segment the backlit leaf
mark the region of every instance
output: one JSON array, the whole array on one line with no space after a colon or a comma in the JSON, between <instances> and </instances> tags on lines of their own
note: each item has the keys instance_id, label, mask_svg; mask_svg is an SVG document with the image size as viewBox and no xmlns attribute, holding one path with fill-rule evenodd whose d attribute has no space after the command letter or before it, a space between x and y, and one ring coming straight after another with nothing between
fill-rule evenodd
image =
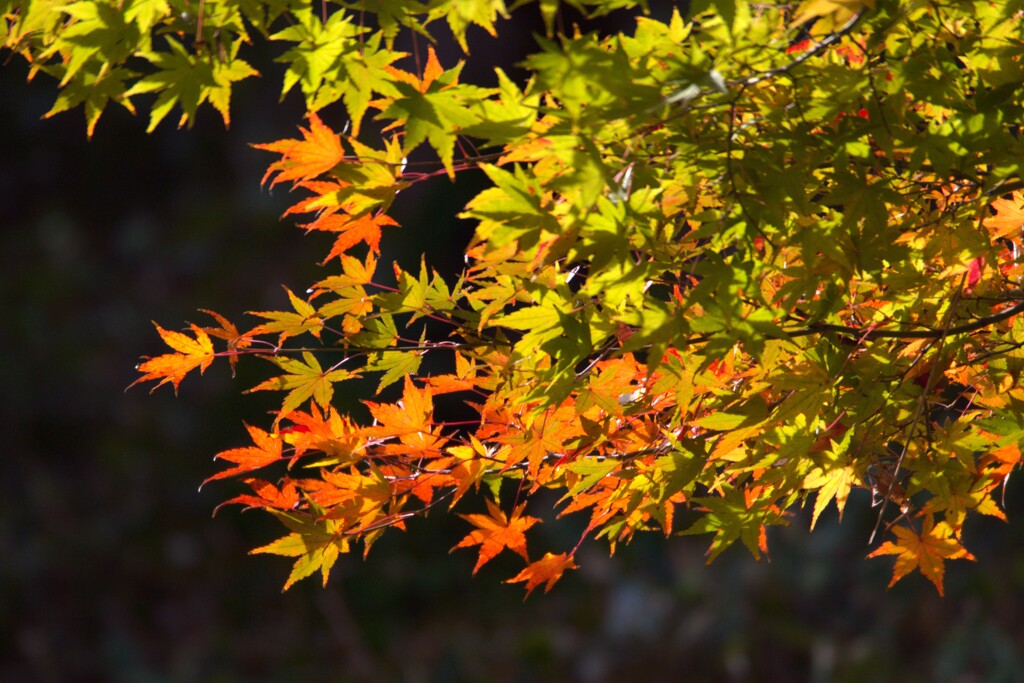
<instances>
[{"instance_id":1,"label":"backlit leaf","mask_svg":"<svg viewBox=\"0 0 1024 683\"><path fill-rule=\"evenodd\" d=\"M271 164L264 178L264 182L273 175L272 186L281 182L310 180L329 171L341 162L345 156L340 136L323 123L314 111L308 115L310 125L308 129L301 128L303 140L281 140L276 142L252 145L256 148L281 154L282 159Z\"/></svg>"},{"instance_id":2,"label":"backlit leaf","mask_svg":"<svg viewBox=\"0 0 1024 683\"><path fill-rule=\"evenodd\" d=\"M458 543L453 549L480 545L479 558L473 570L474 574L487 562L506 548L518 554L529 563L524 532L540 521L538 518L522 515L525 504L518 505L511 515L506 515L494 501L487 499L488 514L469 514L459 515L477 527L477 528Z\"/></svg>"},{"instance_id":3,"label":"backlit leaf","mask_svg":"<svg viewBox=\"0 0 1024 683\"><path fill-rule=\"evenodd\" d=\"M953 535L950 526L944 522L935 523L932 515L928 515L923 519L921 532L902 526L894 526L893 531L896 537L896 541L887 541L867 557L877 557L885 555L897 555L896 561L890 587L916 568L935 585L940 595L943 595L943 581L946 559L976 559L959 542Z\"/></svg>"},{"instance_id":4,"label":"backlit leaf","mask_svg":"<svg viewBox=\"0 0 1024 683\"><path fill-rule=\"evenodd\" d=\"M577 568L572 556L565 553L558 554L546 553L544 557L530 564L508 582L526 582L527 598L532 590L541 584L545 584L545 592L549 592L553 585L561 578L565 571Z\"/></svg>"},{"instance_id":5,"label":"backlit leaf","mask_svg":"<svg viewBox=\"0 0 1024 683\"><path fill-rule=\"evenodd\" d=\"M191 326L195 337L192 338L183 333L165 330L155 323L153 324L166 344L176 351L172 354L166 354L146 360L138 366L138 370L144 374L129 386L150 380L159 380L154 389L170 381L176 393L180 383L187 373L198 367L202 374L215 357L212 341L203 329L195 325Z\"/></svg>"}]
</instances>

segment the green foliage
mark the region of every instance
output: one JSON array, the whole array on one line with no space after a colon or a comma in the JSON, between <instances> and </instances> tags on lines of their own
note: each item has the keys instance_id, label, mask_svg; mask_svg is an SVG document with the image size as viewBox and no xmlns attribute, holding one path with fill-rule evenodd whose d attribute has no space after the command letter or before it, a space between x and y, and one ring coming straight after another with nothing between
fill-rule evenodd
<instances>
[{"instance_id":1,"label":"green foliage","mask_svg":"<svg viewBox=\"0 0 1024 683\"><path fill-rule=\"evenodd\" d=\"M494 87L460 82L463 62L445 67L432 45L412 59L391 49L403 30L438 41L444 27L464 50L469 29L498 34L500 19L519 9L495 0L363 3L216 2L87 3L7 2L1 4L5 45L59 80L63 89L51 114L83 103L90 132L108 100L134 110L136 96L152 92L150 129L177 105L186 124L208 102L228 121L231 87L256 71L237 55L256 37L282 44L283 93L301 90L310 113L302 138L258 145L276 155L267 176L306 192L289 213L313 214L305 229L338 233L322 279L304 300L288 291L292 311L256 313L264 322L242 331L218 316L219 328L191 327L194 338L157 328L174 352L144 362L142 379L174 383L215 356L263 355L279 372L253 388L287 391L270 433L279 456L232 459L231 475L274 466L293 503L284 515L274 495L231 500L274 512L293 533L259 550L299 558L288 584L320 569L325 579L338 553L444 503L453 508L470 491L485 491L489 513L462 516L477 528L458 546L481 545L479 566L507 547L529 562L513 580L550 587L574 562L577 546L530 563L524 532L542 518L521 515L528 498L544 487L562 492L559 514L589 513L584 535L625 543L640 529L674 533L676 514L685 516L684 534L713 533L710 560L739 539L756 556L768 551L768 527L788 523L794 507L813 501L811 527L833 500L841 513L855 490L869 491L879 507L877 528L893 535L871 555L897 555L894 581L917 568L941 590L944 560L971 557L961 542L968 514L1004 515L994 501L1021 458L1024 241L1020 127L1024 93L1024 3L813 0L800 4L701 2L663 22L643 15L616 35L558 30L559 2L539 2L548 34L524 63L531 76L520 84L497 71ZM424 265L416 276L395 267L393 285L378 274L376 257L393 221L386 213L402 189L442 173L455 180L470 172L490 182L458 215L477 223L460 278L449 282ZM365 402L375 421L363 426L332 408L333 386L363 376L404 387L398 402ZM458 392L477 419L450 423L434 417L433 395ZM315 113L333 102L345 108L353 129L343 134ZM406 168L406 156L425 147L435 154L435 166ZM625 2L565 4L584 12L642 7ZM509 515L499 505L504 482L515 498ZM428 377L424 357L450 368ZM371 134L361 124L370 114L385 130ZM214 355L209 335L226 343Z\"/></svg>"}]
</instances>

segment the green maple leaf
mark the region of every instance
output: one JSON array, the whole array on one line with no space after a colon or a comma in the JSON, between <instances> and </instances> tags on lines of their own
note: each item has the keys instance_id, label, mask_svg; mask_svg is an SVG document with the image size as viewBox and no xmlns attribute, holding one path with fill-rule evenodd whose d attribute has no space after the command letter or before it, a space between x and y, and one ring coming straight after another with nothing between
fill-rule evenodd
<instances>
[{"instance_id":1,"label":"green maple leaf","mask_svg":"<svg viewBox=\"0 0 1024 683\"><path fill-rule=\"evenodd\" d=\"M378 394L388 386L407 376L414 375L419 370L422 360L422 353L413 351L385 351L369 361L364 368L365 371L384 371L377 388Z\"/></svg>"},{"instance_id":2,"label":"green maple leaf","mask_svg":"<svg viewBox=\"0 0 1024 683\"><path fill-rule=\"evenodd\" d=\"M348 18L344 12L333 12L324 23L309 7L293 11L297 23L270 36L271 40L295 42L296 45L275 60L289 65L283 80L282 97L290 91L296 84L300 84L304 94L312 101L325 82L333 78L342 54L348 50L360 47L355 38L366 31Z\"/></svg>"},{"instance_id":3,"label":"green maple leaf","mask_svg":"<svg viewBox=\"0 0 1024 683\"><path fill-rule=\"evenodd\" d=\"M464 51L468 53L468 48L465 38L468 27L472 25L480 26L492 36L497 36L494 24L499 15L506 19L509 15L504 0L434 0L431 4L430 12L428 16L432 20L440 17L444 17L454 36Z\"/></svg>"},{"instance_id":4,"label":"green maple leaf","mask_svg":"<svg viewBox=\"0 0 1024 683\"><path fill-rule=\"evenodd\" d=\"M60 86L67 85L87 65L95 62L98 69L121 63L133 52L141 36L136 26L125 23L126 15L111 4L89 0L82 0L62 6L61 10L71 17L72 21L49 50L42 55L44 59L60 51L68 54Z\"/></svg>"},{"instance_id":5,"label":"green maple leaf","mask_svg":"<svg viewBox=\"0 0 1024 683\"><path fill-rule=\"evenodd\" d=\"M765 525L784 523L778 512L769 509L765 501L754 501L748 506L741 488L725 488L724 495L700 498L695 498L691 501L706 508L708 512L680 535L689 535L705 533L715 533L714 538L708 552L708 563L712 561L723 551L738 539L742 540L744 544L756 558L760 558L760 552L766 552L766 546L763 535Z\"/></svg>"},{"instance_id":6,"label":"green maple leaf","mask_svg":"<svg viewBox=\"0 0 1024 683\"><path fill-rule=\"evenodd\" d=\"M369 105L374 92L386 92L390 85L390 75L385 68L405 54L380 47L381 34L373 34L360 49L348 51L342 54L339 75L323 92L330 92L329 98L334 97L334 91L340 88L340 95L348 111L349 117L352 122L352 135L358 137L362 120Z\"/></svg>"},{"instance_id":7,"label":"green maple leaf","mask_svg":"<svg viewBox=\"0 0 1024 683\"><path fill-rule=\"evenodd\" d=\"M298 557L282 590L286 590L296 582L320 570L324 586L328 579L330 571L337 559L338 554L348 552L350 546L349 539L340 533L342 526L337 520L314 520L288 512L267 509L270 513L274 514L292 533L264 546L251 550L250 554L266 553L290 557Z\"/></svg>"},{"instance_id":8,"label":"green maple leaf","mask_svg":"<svg viewBox=\"0 0 1024 683\"><path fill-rule=\"evenodd\" d=\"M157 71L139 80L125 95L130 96L146 93L159 93L152 110L147 132L151 132L166 116L176 103L182 110L179 126L193 122L199 105L208 100L220 112L226 124L230 124L230 91L233 83L258 74L247 62L236 58L242 39L237 39L230 47L223 62L217 57L204 58L200 55L190 54L182 44L169 36L163 36L170 48L169 52L146 51L142 56L157 67Z\"/></svg>"},{"instance_id":9,"label":"green maple leaf","mask_svg":"<svg viewBox=\"0 0 1024 683\"><path fill-rule=\"evenodd\" d=\"M361 3L360 8L364 7L377 15L377 20L384 38L386 39L388 47L392 46L393 41L401 27L406 27L430 39L430 35L417 15L421 15L427 8L423 3L416 0L374 0L372 4Z\"/></svg>"},{"instance_id":10,"label":"green maple leaf","mask_svg":"<svg viewBox=\"0 0 1024 683\"><path fill-rule=\"evenodd\" d=\"M471 136L481 138L491 145L506 145L527 136L538 116L540 99L538 94L527 95L500 69L494 69L498 80L498 97L481 99L476 102L479 122L465 127L464 133Z\"/></svg>"},{"instance_id":11,"label":"green maple leaf","mask_svg":"<svg viewBox=\"0 0 1024 683\"><path fill-rule=\"evenodd\" d=\"M294 313L282 311L250 312L251 314L265 318L271 322L261 324L251 331L252 335L267 333L280 333L278 344L282 344L287 338L308 332L318 338L324 325L323 320L312 305L293 294L289 289L284 288L295 311Z\"/></svg>"},{"instance_id":12,"label":"green maple leaf","mask_svg":"<svg viewBox=\"0 0 1024 683\"><path fill-rule=\"evenodd\" d=\"M149 33L154 27L171 14L172 10L167 0L130 0L123 6L124 18L127 22L136 23L138 30L144 35Z\"/></svg>"},{"instance_id":13,"label":"green maple leaf","mask_svg":"<svg viewBox=\"0 0 1024 683\"><path fill-rule=\"evenodd\" d=\"M408 153L426 141L435 149L449 175L454 177L453 153L457 135L464 129L477 123L482 119L474 104L492 93L491 89L458 84L458 77L463 65L462 61L450 70L443 70L431 47L422 78L393 67L386 67L394 80L393 86L396 96L387 96L378 103L383 109L378 118L391 119L405 126L404 150Z\"/></svg>"},{"instance_id":14,"label":"green maple leaf","mask_svg":"<svg viewBox=\"0 0 1024 683\"><path fill-rule=\"evenodd\" d=\"M288 373L280 376L271 378L250 389L246 393L265 390L289 391L283 403L277 419L279 420L300 407L307 399L311 398L324 409L328 406L333 396L333 383L356 377L356 373L341 369L332 369L325 371L312 353L302 352L302 358L263 357Z\"/></svg>"},{"instance_id":15,"label":"green maple leaf","mask_svg":"<svg viewBox=\"0 0 1024 683\"><path fill-rule=\"evenodd\" d=\"M480 221L476 233L494 246L502 246L518 238L520 246L530 246L538 239L542 229L554 233L559 230L559 225L545 204L543 184L527 170L517 164L512 172L485 163L482 168L494 185L480 193L466 205L466 211L460 214L460 218L472 218Z\"/></svg>"},{"instance_id":16,"label":"green maple leaf","mask_svg":"<svg viewBox=\"0 0 1024 683\"><path fill-rule=\"evenodd\" d=\"M125 81L133 78L137 75L125 69L115 68L97 73L90 67L79 72L76 78L65 85L59 93L54 104L43 118L48 118L57 114L83 104L87 123L87 135L91 137L96 125L108 102L114 101L134 113L134 107L126 95L126 86Z\"/></svg>"},{"instance_id":17,"label":"green maple leaf","mask_svg":"<svg viewBox=\"0 0 1024 683\"><path fill-rule=\"evenodd\" d=\"M272 35L270 39L298 43L276 60L289 65L283 80L282 98L298 83L311 111L316 111L340 99L344 101L350 117L354 136L359 134L360 124L374 92L388 92L390 76L384 68L405 54L380 47L383 35L375 33L365 40L361 38L368 30L346 17L344 12L334 12L324 24L310 9L295 10L298 23Z\"/></svg>"}]
</instances>

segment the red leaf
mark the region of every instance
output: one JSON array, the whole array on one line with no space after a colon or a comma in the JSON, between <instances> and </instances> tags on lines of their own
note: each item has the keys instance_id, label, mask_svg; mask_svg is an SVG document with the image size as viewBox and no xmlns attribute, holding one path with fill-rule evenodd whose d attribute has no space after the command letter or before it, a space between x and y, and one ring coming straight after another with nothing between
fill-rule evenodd
<instances>
[{"instance_id":1,"label":"red leaf","mask_svg":"<svg viewBox=\"0 0 1024 683\"><path fill-rule=\"evenodd\" d=\"M966 288L969 291L980 279L983 273L985 260L983 256L980 256L969 262L967 271Z\"/></svg>"},{"instance_id":2,"label":"red leaf","mask_svg":"<svg viewBox=\"0 0 1024 683\"><path fill-rule=\"evenodd\" d=\"M789 46L786 50L786 54L803 53L811 47L811 41L808 39L803 39Z\"/></svg>"}]
</instances>

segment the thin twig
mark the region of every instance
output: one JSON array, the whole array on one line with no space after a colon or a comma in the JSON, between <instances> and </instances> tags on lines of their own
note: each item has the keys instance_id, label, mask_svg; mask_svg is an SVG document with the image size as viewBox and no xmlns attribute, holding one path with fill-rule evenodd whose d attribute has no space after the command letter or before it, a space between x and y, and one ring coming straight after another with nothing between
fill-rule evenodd
<instances>
[{"instance_id":1,"label":"thin twig","mask_svg":"<svg viewBox=\"0 0 1024 683\"><path fill-rule=\"evenodd\" d=\"M959 303L967 277L966 272L961 278L960 284L949 305L943 327L939 332L937 347L935 351L936 359L931 368L914 416L908 427L902 448L893 470L889 484L882 500L875 526L869 539L869 545L873 543L883 518L889 499L896 484L901 467L909 450L910 445L925 408L928 404L928 397L933 387L941 365L939 361L943 352L946 339L952 332L952 323L956 308Z\"/></svg>"}]
</instances>

